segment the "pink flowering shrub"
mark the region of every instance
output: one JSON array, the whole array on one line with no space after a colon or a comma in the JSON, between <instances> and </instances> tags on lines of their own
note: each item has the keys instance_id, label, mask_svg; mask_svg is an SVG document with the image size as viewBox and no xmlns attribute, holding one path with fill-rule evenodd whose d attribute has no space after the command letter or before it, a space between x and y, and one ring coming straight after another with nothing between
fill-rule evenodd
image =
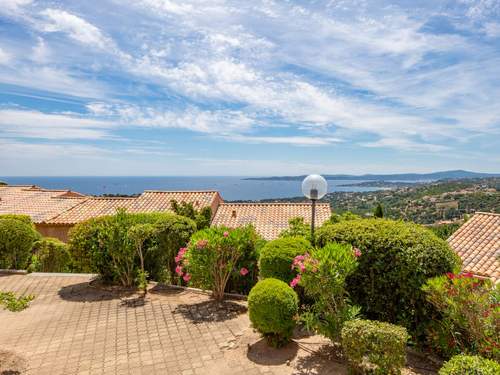
<instances>
[{"instance_id":1,"label":"pink flowering shrub","mask_svg":"<svg viewBox=\"0 0 500 375\"><path fill-rule=\"evenodd\" d=\"M215 299L222 300L228 284L231 279L238 278L252 278L255 273L256 256L253 257L253 262L247 252L255 250L250 243L258 237L252 227L244 227L231 230L224 227L212 227L197 232L193 235L187 248L181 248L175 258L177 266L175 272L186 282L193 286L211 290Z\"/></svg>"},{"instance_id":2,"label":"pink flowering shrub","mask_svg":"<svg viewBox=\"0 0 500 375\"><path fill-rule=\"evenodd\" d=\"M308 329L324 335L334 341L339 340L342 327L345 322L354 318L359 314L360 308L351 305L348 296L345 286L346 278L357 268L357 258L363 255L358 249L354 249L349 245L332 243L320 249L315 249L310 252L294 257L291 267L297 271L297 275L290 283L290 287L303 286L306 296L312 297L313 303L300 317Z\"/></svg>"},{"instance_id":3,"label":"pink flowering shrub","mask_svg":"<svg viewBox=\"0 0 500 375\"><path fill-rule=\"evenodd\" d=\"M447 273L446 275L430 279L422 288L426 295L427 300L436 308L441 315L441 319L436 321L428 328L427 337L430 345L444 356L450 356L463 352L467 352L500 361L500 286L494 287L490 280L476 278L470 273L463 273L459 274Z\"/></svg>"}]
</instances>

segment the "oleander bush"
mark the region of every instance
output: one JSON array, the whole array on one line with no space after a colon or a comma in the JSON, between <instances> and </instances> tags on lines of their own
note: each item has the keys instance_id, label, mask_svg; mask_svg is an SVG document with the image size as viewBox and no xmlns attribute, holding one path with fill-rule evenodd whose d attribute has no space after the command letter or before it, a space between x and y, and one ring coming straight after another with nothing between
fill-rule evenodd
<instances>
[{"instance_id":1,"label":"oleander bush","mask_svg":"<svg viewBox=\"0 0 500 375\"><path fill-rule=\"evenodd\" d=\"M342 343L342 347L347 359L350 373L361 374L375 374L379 375L396 374L400 374L406 360L406 346L409 336L405 328L403 327L384 322L365 320L352 320L345 323L341 333Z\"/></svg>"},{"instance_id":2,"label":"oleander bush","mask_svg":"<svg viewBox=\"0 0 500 375\"><path fill-rule=\"evenodd\" d=\"M439 375L496 375L500 374L500 363L492 360L483 358L479 356L461 355L456 355L443 365L443 366L439 371Z\"/></svg>"},{"instance_id":3,"label":"oleander bush","mask_svg":"<svg viewBox=\"0 0 500 375\"><path fill-rule=\"evenodd\" d=\"M17 218L4 218L0 220L0 268L26 269L31 255L31 250L34 242L40 238L40 234L35 230L33 225L24 220L20 220Z\"/></svg>"},{"instance_id":4,"label":"oleander bush","mask_svg":"<svg viewBox=\"0 0 500 375\"><path fill-rule=\"evenodd\" d=\"M136 285L139 266L139 259L136 249L136 243L128 234L131 227L137 224L154 224L156 229L151 238L145 239L143 245L145 269L152 278L157 280L170 277L169 259L175 255L173 249L185 244L195 229L195 224L191 219L168 213L128 213L123 210L118 210L117 215L94 218L82 223L77 224L70 232L69 249L74 261L75 268L81 272L97 272L105 282L119 283L125 286Z\"/></svg>"},{"instance_id":5,"label":"oleander bush","mask_svg":"<svg viewBox=\"0 0 500 375\"><path fill-rule=\"evenodd\" d=\"M349 220L322 226L317 232L317 242L321 247L333 242L350 244L359 249L363 255L358 259L359 267L347 278L347 289L354 303L361 306L363 314L369 318L403 325L419 338L423 335L423 330L432 315L429 311L432 307L426 302L424 293L421 288L428 278L444 274L459 269L460 259L444 240L440 239L427 229L417 224L381 219L362 219L360 220Z\"/></svg>"},{"instance_id":6,"label":"oleander bush","mask_svg":"<svg viewBox=\"0 0 500 375\"><path fill-rule=\"evenodd\" d=\"M72 268L71 256L69 252L67 244L66 244L55 238L46 237L39 240L34 243L32 249L31 263L28 269L32 272L71 272Z\"/></svg>"},{"instance_id":7,"label":"oleander bush","mask_svg":"<svg viewBox=\"0 0 500 375\"><path fill-rule=\"evenodd\" d=\"M267 278L258 282L249 293L248 300L249 317L254 328L258 330L266 339L269 344L274 347L279 347L284 345L289 342L296 324L295 318L298 312L298 297L294 290L282 281L274 278Z\"/></svg>"},{"instance_id":8,"label":"oleander bush","mask_svg":"<svg viewBox=\"0 0 500 375\"><path fill-rule=\"evenodd\" d=\"M302 237L287 237L283 238L280 238L267 242L260 251L259 262L260 278L275 278L283 281L288 284L293 280L296 275L296 271L291 266L295 257L312 251L312 247L309 241Z\"/></svg>"},{"instance_id":9,"label":"oleander bush","mask_svg":"<svg viewBox=\"0 0 500 375\"><path fill-rule=\"evenodd\" d=\"M255 247L259 237L252 226L233 229L225 227L211 227L197 232L192 236L187 248L181 248L175 260L177 264L176 273L191 285L212 291L215 300L222 300L227 289L229 281L233 278L233 285L238 284L234 279L248 278L252 281L255 276Z\"/></svg>"},{"instance_id":10,"label":"oleander bush","mask_svg":"<svg viewBox=\"0 0 500 375\"><path fill-rule=\"evenodd\" d=\"M494 287L489 279L480 279L475 277L470 273L454 274L450 273L446 275L430 279L422 288L426 295L427 300L440 312L440 319L436 319L434 323L428 327L427 336L429 346L443 356L447 357L464 352L475 354L500 361L500 285Z\"/></svg>"},{"instance_id":11,"label":"oleander bush","mask_svg":"<svg viewBox=\"0 0 500 375\"><path fill-rule=\"evenodd\" d=\"M192 236L196 231L196 224L192 219L183 216L168 214L161 214L161 216L153 220L156 228L156 230L151 243L145 242L145 267L151 277L156 280L161 281L167 280L174 285L178 279L175 272L176 266L175 257L179 248L186 246Z\"/></svg>"},{"instance_id":12,"label":"oleander bush","mask_svg":"<svg viewBox=\"0 0 500 375\"><path fill-rule=\"evenodd\" d=\"M354 319L359 313L360 307L351 305L345 286L346 278L356 270L357 264L357 259L361 254L358 249L353 249L351 245L343 244L328 244L324 248L313 249L311 253L297 256L293 262L293 267L299 272L290 284L293 288L297 285L302 286L306 296L310 298L311 303L300 316L300 320L304 323L307 329L322 334L335 342L339 342L341 330L345 322Z\"/></svg>"}]
</instances>

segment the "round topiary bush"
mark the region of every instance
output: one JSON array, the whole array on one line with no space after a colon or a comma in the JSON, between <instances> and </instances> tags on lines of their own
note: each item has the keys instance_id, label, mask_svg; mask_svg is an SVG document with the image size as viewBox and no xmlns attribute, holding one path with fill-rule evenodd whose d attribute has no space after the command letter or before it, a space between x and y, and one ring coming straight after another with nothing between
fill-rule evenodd
<instances>
[{"instance_id":1,"label":"round topiary bush","mask_svg":"<svg viewBox=\"0 0 500 375\"><path fill-rule=\"evenodd\" d=\"M33 254L31 258L30 271L37 272L71 272L71 257L67 245L56 238L47 237L35 242L32 248L32 252Z\"/></svg>"},{"instance_id":2,"label":"round topiary bush","mask_svg":"<svg viewBox=\"0 0 500 375\"><path fill-rule=\"evenodd\" d=\"M421 288L428 278L457 270L460 265L460 259L444 240L440 239L429 230L417 224L380 219L361 219L325 225L317 231L317 242L320 247L333 242L350 244L361 251L358 261L359 265L357 269L347 280L347 288L354 303L361 306L365 315L370 318L403 325L419 336L431 317L429 313L430 305L426 302L424 294Z\"/></svg>"},{"instance_id":3,"label":"round topiary bush","mask_svg":"<svg viewBox=\"0 0 500 375\"><path fill-rule=\"evenodd\" d=\"M304 254L312 250L311 244L305 239L301 237L288 237L284 238L279 238L269 242L264 245L261 250L259 260L260 278L275 278L283 281L288 284L295 277L296 273L291 267L293 261L296 256Z\"/></svg>"},{"instance_id":4,"label":"round topiary bush","mask_svg":"<svg viewBox=\"0 0 500 375\"><path fill-rule=\"evenodd\" d=\"M465 375L469 374L474 375L496 375L500 374L500 363L495 361L483 358L479 356L459 355L453 357L447 362L443 366L439 371L439 375Z\"/></svg>"},{"instance_id":5,"label":"round topiary bush","mask_svg":"<svg viewBox=\"0 0 500 375\"><path fill-rule=\"evenodd\" d=\"M249 294L248 299L249 317L254 327L265 336L269 344L275 347L279 347L289 342L292 335L295 324L294 318L298 311L298 297L294 290L281 280L272 278L268 278L258 282L252 289Z\"/></svg>"},{"instance_id":6,"label":"round topiary bush","mask_svg":"<svg viewBox=\"0 0 500 375\"><path fill-rule=\"evenodd\" d=\"M34 229L33 225L21 220L14 218L8 218L4 219L0 219L0 268L26 269L33 244L36 240L40 238L40 234Z\"/></svg>"}]
</instances>

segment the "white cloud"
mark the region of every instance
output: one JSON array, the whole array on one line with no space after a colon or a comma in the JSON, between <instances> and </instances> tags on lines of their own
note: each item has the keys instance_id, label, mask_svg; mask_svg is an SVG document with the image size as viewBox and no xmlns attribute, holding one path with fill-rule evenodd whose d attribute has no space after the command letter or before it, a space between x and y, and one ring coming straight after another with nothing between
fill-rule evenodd
<instances>
[{"instance_id":1,"label":"white cloud","mask_svg":"<svg viewBox=\"0 0 500 375\"><path fill-rule=\"evenodd\" d=\"M37 44L33 47L32 54L32 60L39 64L41 63L45 63L49 61L50 54L50 50L48 46L46 44L43 38L39 37L37 39Z\"/></svg>"},{"instance_id":2,"label":"white cloud","mask_svg":"<svg viewBox=\"0 0 500 375\"><path fill-rule=\"evenodd\" d=\"M98 48L104 49L113 45L112 41L101 33L101 31L95 26L80 17L62 10L48 8L40 13L47 18L48 22L43 26L43 30L47 32L62 32L67 33L69 37L81 43Z\"/></svg>"},{"instance_id":3,"label":"white cloud","mask_svg":"<svg viewBox=\"0 0 500 375\"><path fill-rule=\"evenodd\" d=\"M6 51L1 48L0 49L0 64L8 64L11 60L11 55Z\"/></svg>"},{"instance_id":4,"label":"white cloud","mask_svg":"<svg viewBox=\"0 0 500 375\"><path fill-rule=\"evenodd\" d=\"M244 143L253 143L276 144L282 144L302 146L324 146L333 144L341 142L342 140L338 138L328 137L306 136L259 136L237 135L232 136L227 136L223 138L233 141Z\"/></svg>"},{"instance_id":5,"label":"white cloud","mask_svg":"<svg viewBox=\"0 0 500 375\"><path fill-rule=\"evenodd\" d=\"M114 127L113 123L103 121L80 117L73 114L51 114L35 111L12 109L2 109L0 112L0 133L4 137L19 137L30 138L53 139L74 139L78 140L89 139L96 139L113 138L109 130Z\"/></svg>"}]
</instances>

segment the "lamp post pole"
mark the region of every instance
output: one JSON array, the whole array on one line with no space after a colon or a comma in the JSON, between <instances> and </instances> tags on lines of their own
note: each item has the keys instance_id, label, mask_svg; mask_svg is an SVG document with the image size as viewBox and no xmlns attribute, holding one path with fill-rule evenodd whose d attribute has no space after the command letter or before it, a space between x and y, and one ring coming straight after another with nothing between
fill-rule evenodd
<instances>
[{"instance_id":1,"label":"lamp post pole","mask_svg":"<svg viewBox=\"0 0 500 375\"><path fill-rule=\"evenodd\" d=\"M315 226L315 215L316 203L316 199L311 199L312 206L311 217L311 243L314 248L315 244L315 232L314 234Z\"/></svg>"},{"instance_id":2,"label":"lamp post pole","mask_svg":"<svg viewBox=\"0 0 500 375\"><path fill-rule=\"evenodd\" d=\"M322 198L326 194L327 190L327 182L322 176L313 174L308 176L303 180L302 185L302 191L305 197L311 200L311 244L315 247L315 221L316 201Z\"/></svg>"}]
</instances>

